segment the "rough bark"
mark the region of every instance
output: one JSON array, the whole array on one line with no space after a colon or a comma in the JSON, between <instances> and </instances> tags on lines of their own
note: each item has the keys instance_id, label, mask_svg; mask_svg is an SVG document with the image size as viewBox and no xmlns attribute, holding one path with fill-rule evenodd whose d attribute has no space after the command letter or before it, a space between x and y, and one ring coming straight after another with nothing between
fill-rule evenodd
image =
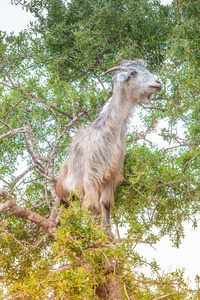
<instances>
[{"instance_id":1,"label":"rough bark","mask_svg":"<svg viewBox=\"0 0 200 300\"><path fill-rule=\"evenodd\" d=\"M119 278L108 278L106 283L100 284L96 287L96 291L95 292L98 297L102 300L122 300L124 299L122 295L120 284L120 281L117 279Z\"/></svg>"},{"instance_id":2,"label":"rough bark","mask_svg":"<svg viewBox=\"0 0 200 300\"><path fill-rule=\"evenodd\" d=\"M0 200L1 198L5 200L4 202L0 204L0 212L4 211L8 211L14 215L15 217L28 220L40 226L47 232L52 235L53 235L53 228L56 226L54 221L52 219L48 219L44 217L43 217L36 213L30 210L23 207L19 206L16 204L14 199L9 192L5 191L7 190L0 189Z\"/></svg>"}]
</instances>

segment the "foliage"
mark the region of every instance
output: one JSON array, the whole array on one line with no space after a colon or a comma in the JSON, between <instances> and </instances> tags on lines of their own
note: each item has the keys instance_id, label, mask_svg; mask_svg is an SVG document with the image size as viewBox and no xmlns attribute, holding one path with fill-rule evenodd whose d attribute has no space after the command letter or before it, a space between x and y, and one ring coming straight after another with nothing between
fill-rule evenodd
<instances>
[{"instance_id":1,"label":"foliage","mask_svg":"<svg viewBox=\"0 0 200 300\"><path fill-rule=\"evenodd\" d=\"M56 240L40 257L39 255L35 265L31 268L24 266L25 273L22 280L16 282L13 286L12 291L15 295L22 293L25 299L47 299L52 296L56 299L96 299L99 297L94 297L94 292L98 285L106 282L108 278L113 281L119 280L123 288L123 295L125 296L128 290L130 295L137 295L137 299L154 299L155 295L172 294L174 299L179 299L181 294L185 300L185 295L189 295L187 284L183 283L183 273L180 271L162 276L158 275L158 267L155 262L151 262L152 274L151 280L142 273L138 279L137 273L131 271L141 264L141 259L139 255L133 251L133 244L129 239L116 243L109 243L102 230L94 221L90 213L84 208L80 206L80 202L75 201L71 203L71 207L62 214L61 225L56 231ZM143 264L147 264L144 259Z\"/></svg>"},{"instance_id":2,"label":"foliage","mask_svg":"<svg viewBox=\"0 0 200 300\"><path fill-rule=\"evenodd\" d=\"M141 243L153 245L165 235L170 235L174 245L178 246L184 236L184 222L190 220L197 226L197 215L199 211L199 168L199 154L200 136L199 111L200 107L199 90L199 0L174 0L171 6L162 6L158 0L131 1L127 0L82 1L76 0L69 2L63 0L51 1L42 0L24 1L12 0L13 4L19 4L36 16L36 22L17 35L0 32L0 186L10 192L18 205L48 219L55 201L55 183L61 163L67 157L69 144L78 127L88 125L97 115L110 96L111 87L102 81L111 82L109 77L99 77L105 70L115 65L124 58L128 59L139 57L147 60L149 69L156 72L162 80L164 87L163 92L152 100L152 105L139 109L134 113L136 122L131 124L127 137L127 150L124 165L124 180L117 189L115 197L115 205L112 211L112 220L117 239L111 243L107 241L102 230L92 219L89 212L76 201L71 203L71 207L62 214L61 225L51 234L36 222L28 221L23 217L18 218L7 210L2 210L0 222L1 260L0 268L3 285L10 294L29 299L96 299L105 284L112 290L112 284L121 287L121 297L133 299L155 299L164 296L170 299L199 299L198 277L196 292L191 292L188 285L184 282L183 271L161 275L159 268L155 262L149 263L137 253L135 247ZM150 278L140 272L139 266L149 265L152 272ZM167 146L163 148L155 141L158 137ZM0 195L0 202L4 203L4 197ZM136 125L140 117L141 126Z\"/></svg>"}]
</instances>

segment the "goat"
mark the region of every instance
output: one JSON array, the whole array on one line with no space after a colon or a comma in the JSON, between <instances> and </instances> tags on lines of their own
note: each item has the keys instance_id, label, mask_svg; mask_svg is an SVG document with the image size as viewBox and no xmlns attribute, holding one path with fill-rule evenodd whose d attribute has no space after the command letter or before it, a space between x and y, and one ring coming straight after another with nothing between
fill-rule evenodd
<instances>
[{"instance_id":1,"label":"goat","mask_svg":"<svg viewBox=\"0 0 200 300\"><path fill-rule=\"evenodd\" d=\"M128 120L134 107L139 104L148 103L151 95L158 92L162 89L162 84L157 78L146 69L142 60L126 61L119 65L114 67L105 72L102 76L111 72L115 72L113 79L114 85L113 90L113 94L107 109L103 109L97 118L87 127L78 131L70 147L69 155L66 161L62 165L60 171L59 178L56 185L56 190L59 198L66 199L72 191L75 195L81 198L83 204L95 215L102 214L101 225L106 227L106 233L109 239L113 239L113 234L109 228L110 220L110 208L114 203L114 191L119 181L123 179L122 173L123 171L123 161L125 153L125 138Z\"/></svg>"}]
</instances>

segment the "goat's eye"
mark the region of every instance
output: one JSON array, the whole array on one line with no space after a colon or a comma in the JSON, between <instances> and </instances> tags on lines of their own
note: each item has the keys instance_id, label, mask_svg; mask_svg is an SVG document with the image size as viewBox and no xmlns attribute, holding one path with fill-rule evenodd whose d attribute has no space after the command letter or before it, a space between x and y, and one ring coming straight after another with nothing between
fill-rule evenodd
<instances>
[{"instance_id":1,"label":"goat's eye","mask_svg":"<svg viewBox=\"0 0 200 300\"><path fill-rule=\"evenodd\" d=\"M137 72L135 71L131 71L130 74L131 75L133 76L137 74Z\"/></svg>"}]
</instances>

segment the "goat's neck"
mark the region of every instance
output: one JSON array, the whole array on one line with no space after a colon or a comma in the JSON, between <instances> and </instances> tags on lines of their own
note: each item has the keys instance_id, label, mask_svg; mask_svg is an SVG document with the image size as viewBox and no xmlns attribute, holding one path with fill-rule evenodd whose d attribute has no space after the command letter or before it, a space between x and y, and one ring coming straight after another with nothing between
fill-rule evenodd
<instances>
[{"instance_id":1,"label":"goat's neck","mask_svg":"<svg viewBox=\"0 0 200 300\"><path fill-rule=\"evenodd\" d=\"M134 106L136 106L137 102L132 102L124 90L118 88L114 88L113 94L109 105L106 112L106 118L109 122L109 126L113 126L113 129L119 130L119 128L122 128L122 130L126 131L126 127Z\"/></svg>"}]
</instances>

